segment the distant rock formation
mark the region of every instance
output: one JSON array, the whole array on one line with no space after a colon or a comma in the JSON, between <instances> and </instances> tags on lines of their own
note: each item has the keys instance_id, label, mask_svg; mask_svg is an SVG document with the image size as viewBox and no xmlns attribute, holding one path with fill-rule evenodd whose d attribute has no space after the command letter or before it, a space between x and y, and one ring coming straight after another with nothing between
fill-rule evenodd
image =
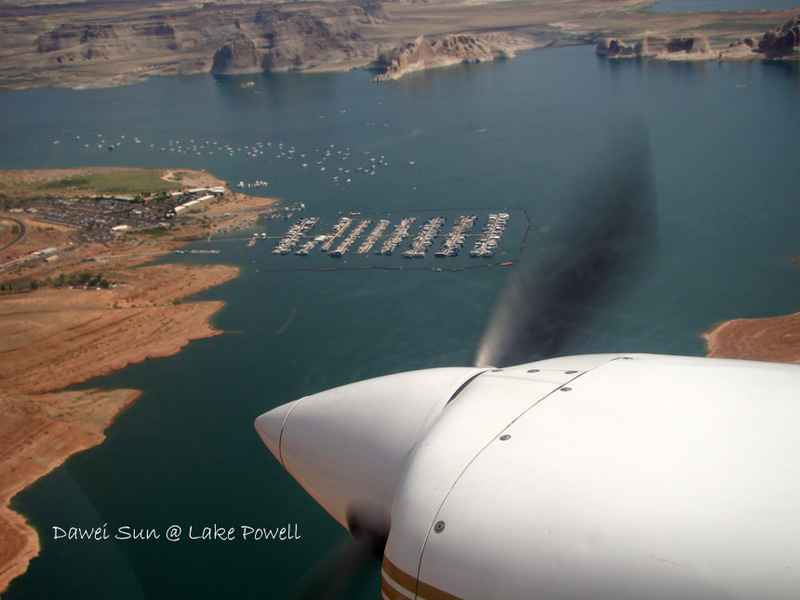
<instances>
[{"instance_id":1,"label":"distant rock formation","mask_svg":"<svg viewBox=\"0 0 800 600\"><path fill-rule=\"evenodd\" d=\"M606 58L631 57L635 56L634 47L617 38L605 38L596 44L596 55Z\"/></svg>"},{"instance_id":2,"label":"distant rock formation","mask_svg":"<svg viewBox=\"0 0 800 600\"><path fill-rule=\"evenodd\" d=\"M661 37L649 37L642 40L636 44L635 51L639 56L647 57L678 53L682 52L686 54L707 55L711 55L712 51L708 38L701 36L696 37L686 37L669 39Z\"/></svg>"},{"instance_id":3,"label":"distant rock formation","mask_svg":"<svg viewBox=\"0 0 800 600\"><path fill-rule=\"evenodd\" d=\"M753 37L747 37L732 43L720 53L720 60L729 60L734 61L749 60L758 58L757 51L758 42Z\"/></svg>"},{"instance_id":4,"label":"distant rock formation","mask_svg":"<svg viewBox=\"0 0 800 600\"><path fill-rule=\"evenodd\" d=\"M800 13L792 19L791 19L775 30L767 32L758 44L758 50L764 54L765 58L773 59L780 58L800 58Z\"/></svg>"},{"instance_id":5,"label":"distant rock formation","mask_svg":"<svg viewBox=\"0 0 800 600\"><path fill-rule=\"evenodd\" d=\"M262 68L267 71L309 68L321 62L336 62L360 55L353 43L361 40L360 36L353 31L353 21L369 22L371 17L361 9L352 7L325 15L321 19L311 13L302 15L282 13L276 10L260 11L256 14L255 24L263 44Z\"/></svg>"},{"instance_id":6,"label":"distant rock formation","mask_svg":"<svg viewBox=\"0 0 800 600\"><path fill-rule=\"evenodd\" d=\"M302 70L326 63L338 63L359 58L367 60L373 56L365 57L361 36L353 30L356 24L372 24L380 22L374 15L359 7L347 7L331 10L285 12L277 9L259 10L253 15L251 22L238 22L239 31L215 53L212 72L220 74L247 73L261 70L266 71ZM246 29L250 36L241 32Z\"/></svg>"},{"instance_id":7,"label":"distant rock formation","mask_svg":"<svg viewBox=\"0 0 800 600\"><path fill-rule=\"evenodd\" d=\"M253 42L246 36L240 33L234 36L223 45L214 55L211 70L211 74L253 73L261 70L261 60Z\"/></svg>"},{"instance_id":8,"label":"distant rock formation","mask_svg":"<svg viewBox=\"0 0 800 600\"><path fill-rule=\"evenodd\" d=\"M36 40L37 51L41 54L54 53L56 62L91 60L101 58L108 59L128 56L135 49L154 50L172 52L179 50L180 46L175 29L166 22L115 24L88 24L84 25L64 24L54 30L40 35Z\"/></svg>"},{"instance_id":9,"label":"distant rock formation","mask_svg":"<svg viewBox=\"0 0 800 600\"><path fill-rule=\"evenodd\" d=\"M702 36L692 37L668 38L660 36L650 36L639 41L634 45L628 44L617 38L610 38L602 40L597 44L596 55L608 58L621 58L632 57L678 59L715 59L719 55L712 51L708 38Z\"/></svg>"},{"instance_id":10,"label":"distant rock formation","mask_svg":"<svg viewBox=\"0 0 800 600\"><path fill-rule=\"evenodd\" d=\"M194 70L210 70L216 74L247 73L262 70L306 69L321 63L337 63L360 58L364 65L376 56L374 45L365 44L356 30L360 26L380 23L381 6L375 2L366 9L359 6L280 8L265 9L247 6L216 7L211 3L191 12L173 14L163 19L146 18L127 22L104 22L68 23L39 35L35 40L37 54L47 57L47 62L60 64L129 58L143 61L153 57L171 64L168 57L180 55L182 64L195 64Z\"/></svg>"},{"instance_id":11,"label":"distant rock formation","mask_svg":"<svg viewBox=\"0 0 800 600\"><path fill-rule=\"evenodd\" d=\"M390 51L381 54L372 66L376 68L384 68L385 72L375 77L375 82L395 80L408 72L460 63L490 61L496 57L511 55L501 50L492 47L486 39L471 34L456 34L444 37L431 44L424 36L420 36L413 41L402 44Z\"/></svg>"},{"instance_id":12,"label":"distant rock formation","mask_svg":"<svg viewBox=\"0 0 800 600\"><path fill-rule=\"evenodd\" d=\"M617 38L606 38L597 43L596 52L598 56L609 58L637 57L676 60L742 60L765 59L800 59L800 13L776 29L765 33L760 40L750 37L744 38L732 43L726 48L714 51L706 37L685 37L681 38L647 37L631 45Z\"/></svg>"}]
</instances>

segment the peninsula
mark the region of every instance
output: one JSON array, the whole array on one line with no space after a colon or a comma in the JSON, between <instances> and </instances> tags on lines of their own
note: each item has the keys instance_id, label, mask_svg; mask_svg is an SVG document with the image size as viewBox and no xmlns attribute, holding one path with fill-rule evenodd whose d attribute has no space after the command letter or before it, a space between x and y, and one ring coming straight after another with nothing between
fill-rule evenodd
<instances>
[{"instance_id":1,"label":"peninsula","mask_svg":"<svg viewBox=\"0 0 800 600\"><path fill-rule=\"evenodd\" d=\"M602 56L651 56L673 60L734 60L797 57L797 8L787 11L660 12L649 10L656 0L439 0L390 2L345 0L278 2L173 0L169 2L80 0L62 3L33 0L4 0L0 6L0 89L21 89L35 87L102 87L132 83L151 76L208 72L221 75L285 70L314 71L369 67L380 71L379 80L391 80L413 70L513 56L519 50L569 44L597 44ZM635 51L636 43L642 43L643 51Z\"/></svg>"},{"instance_id":2,"label":"peninsula","mask_svg":"<svg viewBox=\"0 0 800 600\"><path fill-rule=\"evenodd\" d=\"M71 454L100 443L111 421L141 394L136 390L62 391L66 387L147 359L174 354L191 340L220 334L208 321L222 307L220 302L182 302L185 298L236 277L239 269L225 265L194 266L182 264L137 267L220 229L232 230L249 226L274 200L231 193L224 182L201 171L96 168L42 171L0 171L0 355L0 515L0 593L25 570L30 559L39 554L38 536L22 517L8 508L13 495L61 464Z\"/></svg>"},{"instance_id":3,"label":"peninsula","mask_svg":"<svg viewBox=\"0 0 800 600\"><path fill-rule=\"evenodd\" d=\"M759 319L737 319L722 324L704 335L710 357L733 358L748 360L791 363L800 365L800 312L791 315Z\"/></svg>"},{"instance_id":4,"label":"peninsula","mask_svg":"<svg viewBox=\"0 0 800 600\"><path fill-rule=\"evenodd\" d=\"M706 345L708 356L716 358L731 358L735 359L796 364L800 365L800 312L795 314L762 318L744 318L731 320L720 324L703 335ZM793 263L800 263L800 258L794 258Z\"/></svg>"}]
</instances>

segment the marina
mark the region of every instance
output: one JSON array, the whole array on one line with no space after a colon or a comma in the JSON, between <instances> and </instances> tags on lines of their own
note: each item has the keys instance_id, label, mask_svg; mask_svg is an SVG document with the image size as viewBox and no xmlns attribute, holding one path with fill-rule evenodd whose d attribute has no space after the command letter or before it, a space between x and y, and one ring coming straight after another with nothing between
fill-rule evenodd
<instances>
[{"instance_id":1,"label":"marina","mask_svg":"<svg viewBox=\"0 0 800 600\"><path fill-rule=\"evenodd\" d=\"M300 586L350 535L289 478L252 431L252 419L268 407L358 379L426 367L471 364L481 328L504 284L519 272L519 252L535 256L544 231L583 176L616 142L614 122L637 113L646 120L654 149L653 171L661 212L661 245L650 268L622 282L624 289L573 338L569 350L588 354L626 349L673 354L702 354L705 326L738 316L789 314L798 311L797 254L798 137L785 134L798 129L798 77L794 69L738 63L662 65L598 61L592 48L569 47L520 52L514 60L433 70L378 87L363 69L333 74L257 74L255 88L241 89L242 76L155 77L133 86L81 90L46 89L4 94L2 143L6 169L100 165L203 168L232 183L269 180L263 191L290 204L304 198L309 211L284 221L283 211L252 226L195 242L195 248L219 248L220 254L169 254L169 262L237 265L242 275L202 296L227 303L213 321L220 331L237 332L193 342L172 357L146 361L87 385L144 390L142 398L119 415L103 443L82 452L14 498L14 505L41 535L41 553L3 596L4 600L32 600L58 594L68 598L194 598L245 597L298 598ZM303 538L278 544L153 542L70 542L52 539L53 525L215 523L298 522ZM339 260L315 249L308 257L271 255L272 247L300 216L320 216L320 223L294 247L328 231L342 214L357 206L370 218L392 221L366 256L356 254L357 243ZM423 220L440 214L448 218L441 236L423 259L405 260L400 257ZM468 256L490 213L508 212L511 217L493 258ZM458 257L437 258L433 255L459 215L479 215ZM170 139L218 140L236 151L160 152ZM402 217L419 218L393 256L374 256ZM288 142L311 160L276 158L275 145L256 157L245 152L258 139ZM106 141L128 134L115 151L82 147L94 131L103 131ZM352 171L333 183L338 167L356 168L383 155L390 166L377 165L374 176ZM352 600L375 598L373 585L349 595ZM524 211L504 206L525 206L533 223L527 237ZM317 167L320 154L333 143L332 157ZM347 146L353 151L345 162L334 156ZM246 247L255 230L260 238Z\"/></svg>"},{"instance_id":2,"label":"marina","mask_svg":"<svg viewBox=\"0 0 800 600\"><path fill-rule=\"evenodd\" d=\"M272 251L272 254L280 254L284 255L290 253L299 240L299 239L308 233L319 221L319 217L312 217L308 218L301 218L293 225L289 229L284 237L277 243Z\"/></svg>"},{"instance_id":3,"label":"marina","mask_svg":"<svg viewBox=\"0 0 800 600\"><path fill-rule=\"evenodd\" d=\"M367 254L371 249L380 237L385 229L390 225L390 221L382 218L373 230L357 250L355 254Z\"/></svg>"},{"instance_id":4,"label":"marina","mask_svg":"<svg viewBox=\"0 0 800 600\"><path fill-rule=\"evenodd\" d=\"M509 216L506 212L497 214L490 214L489 219L470 254L471 257L492 257L500 242L501 237L505 231Z\"/></svg>"},{"instance_id":5,"label":"marina","mask_svg":"<svg viewBox=\"0 0 800 600\"><path fill-rule=\"evenodd\" d=\"M367 227L372 223L372 220L366 219L360 221L358 224L339 246L334 250L329 253L331 257L340 257L347 252L350 247Z\"/></svg>"},{"instance_id":6,"label":"marina","mask_svg":"<svg viewBox=\"0 0 800 600\"><path fill-rule=\"evenodd\" d=\"M396 248L404 238L408 236L408 232L411 225L416 219L416 217L409 217L403 219L395 228L391 235L382 245L377 254L391 255Z\"/></svg>"},{"instance_id":7,"label":"marina","mask_svg":"<svg viewBox=\"0 0 800 600\"><path fill-rule=\"evenodd\" d=\"M321 251L328 251L336 239L343 235L352 222L352 218L348 217L342 217L334 226L330 234L326 236L320 248Z\"/></svg>"},{"instance_id":8,"label":"marina","mask_svg":"<svg viewBox=\"0 0 800 600\"><path fill-rule=\"evenodd\" d=\"M458 256L461 248L466 240L466 236L469 232L477 219L477 215L471 215L467 216L460 216L455 222L451 231L447 236L441 247L435 254L438 257L447 257Z\"/></svg>"},{"instance_id":9,"label":"marina","mask_svg":"<svg viewBox=\"0 0 800 600\"><path fill-rule=\"evenodd\" d=\"M401 243L412 235L411 229L420 216L401 216L388 235L392 221L389 215L366 214L362 219L361 212L350 212L345 216L339 215L328 233L314 235L312 231L321 221L321 217L305 217L296 221L281 235L261 231L246 239L248 247L252 247L262 240L278 240L270 253L278 255L308 256L311 250L316 248L334 258L340 258L357 245L353 255L367 255L372 254L390 257ZM473 240L473 248L467 255L472 259L493 257L497 251L510 220L510 212L491 212L486 209L477 209L470 214L455 214L451 230L442 238L441 231L449 217L442 214L425 219L419 227L407 248L401 253L402 258L422 259L437 240L441 242L435 254L436 259L448 258L448 264L457 267L461 262L454 260L461 256L461 250L469 240ZM479 233L471 233L479 219L485 223ZM522 236L522 243L527 232L517 228L518 233L514 237ZM530 225L526 213L520 226ZM506 255L514 248L507 248L501 254ZM267 225L272 220L264 219L261 225ZM379 243L379 250L371 251Z\"/></svg>"},{"instance_id":10,"label":"marina","mask_svg":"<svg viewBox=\"0 0 800 600\"><path fill-rule=\"evenodd\" d=\"M419 232L412 242L409 248L403 254L403 258L423 258L428 249L433 243L434 239L445 222L446 218L442 216L437 216L426 221L421 227Z\"/></svg>"}]
</instances>

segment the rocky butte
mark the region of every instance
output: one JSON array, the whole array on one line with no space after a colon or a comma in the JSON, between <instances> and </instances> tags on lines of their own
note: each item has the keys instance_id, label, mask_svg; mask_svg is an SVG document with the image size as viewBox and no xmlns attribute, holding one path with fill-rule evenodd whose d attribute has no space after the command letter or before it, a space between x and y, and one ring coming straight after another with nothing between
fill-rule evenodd
<instances>
[{"instance_id":1,"label":"rocky butte","mask_svg":"<svg viewBox=\"0 0 800 600\"><path fill-rule=\"evenodd\" d=\"M493 45L489 39L469 34L448 35L431 44L424 36L420 36L415 40L402 45L388 52L382 53L373 64L376 69L383 69L383 73L375 77L375 81L385 81L394 80L409 72L461 63L489 61L499 58L513 57L514 51L506 47Z\"/></svg>"},{"instance_id":2,"label":"rocky butte","mask_svg":"<svg viewBox=\"0 0 800 600\"><path fill-rule=\"evenodd\" d=\"M663 36L649 36L632 43L627 43L617 38L606 38L597 43L596 55L608 58L651 58L669 60L697 60L701 61L718 60L769 60L784 59L795 60L800 59L800 13L774 30L765 32L759 39L752 37L746 37L733 42L722 48L714 48L706 36L668 38Z\"/></svg>"}]
</instances>

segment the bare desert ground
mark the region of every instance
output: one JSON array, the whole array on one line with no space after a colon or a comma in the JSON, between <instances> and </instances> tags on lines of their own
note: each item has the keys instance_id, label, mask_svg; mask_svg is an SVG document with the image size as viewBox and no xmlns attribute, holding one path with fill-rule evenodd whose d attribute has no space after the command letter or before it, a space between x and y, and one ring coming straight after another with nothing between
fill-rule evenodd
<instances>
[{"instance_id":1,"label":"bare desert ground","mask_svg":"<svg viewBox=\"0 0 800 600\"><path fill-rule=\"evenodd\" d=\"M250 219L274 200L229 193L184 227L166 228L164 236L126 235L106 243L82 242L76 229L38 221L29 212L0 213L0 282L4 287L20 277L44 283L35 290L0 292L0 519L0 591L27 568L28 561L38 553L38 535L7 504L16 493L61 464L69 455L103 441L103 432L116 416L141 394L136 390L62 391L66 387L143 360L174 354L192 340L220 334L208 321L221 308L221 302L184 302L187 297L236 277L239 269L225 265L191 266L187 265L137 266L219 228ZM172 171L158 172L124 169L75 169L54 171L0 171L0 193L15 200L36 197L42 189L69 197L77 193L68 186L46 187L52 182L93 180L113 176L115 185L124 180L150 185L156 180L175 183L176 189L225 185L222 181L200 171ZM106 287L82 285L48 285L60 275L70 276L84 271L103 276ZM28 260L32 253L47 247L60 249L57 261Z\"/></svg>"},{"instance_id":2,"label":"bare desert ground","mask_svg":"<svg viewBox=\"0 0 800 600\"><path fill-rule=\"evenodd\" d=\"M739 319L726 322L704 335L707 345L709 357L731 358L760 361L800 364L800 312L792 315L760 319Z\"/></svg>"}]
</instances>

